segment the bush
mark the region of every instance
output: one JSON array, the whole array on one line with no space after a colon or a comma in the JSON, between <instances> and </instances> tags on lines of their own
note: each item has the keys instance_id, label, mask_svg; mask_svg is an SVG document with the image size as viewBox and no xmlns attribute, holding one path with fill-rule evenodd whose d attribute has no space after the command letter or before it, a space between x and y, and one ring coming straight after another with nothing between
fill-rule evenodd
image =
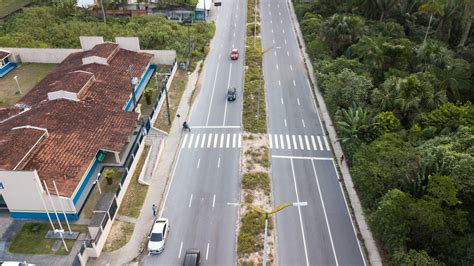
<instances>
[{"instance_id":1,"label":"bush","mask_svg":"<svg viewBox=\"0 0 474 266\"><path fill-rule=\"evenodd\" d=\"M249 190L254 189L262 189L266 194L270 193L270 181L268 173L264 172L257 172L255 173L245 173L242 178L242 188L245 189Z\"/></svg>"}]
</instances>

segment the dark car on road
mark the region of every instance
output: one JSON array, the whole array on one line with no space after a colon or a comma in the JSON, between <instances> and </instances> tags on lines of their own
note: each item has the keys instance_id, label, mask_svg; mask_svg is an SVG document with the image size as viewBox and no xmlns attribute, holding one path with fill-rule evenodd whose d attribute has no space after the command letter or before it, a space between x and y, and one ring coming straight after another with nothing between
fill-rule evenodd
<instances>
[{"instance_id":1,"label":"dark car on road","mask_svg":"<svg viewBox=\"0 0 474 266\"><path fill-rule=\"evenodd\" d=\"M227 93L227 100L230 101L235 101L236 99L236 88L234 87L229 87Z\"/></svg>"},{"instance_id":2,"label":"dark car on road","mask_svg":"<svg viewBox=\"0 0 474 266\"><path fill-rule=\"evenodd\" d=\"M200 251L196 249L188 249L185 254L184 258L184 262L183 265L186 266L199 266L200 264Z\"/></svg>"}]
</instances>

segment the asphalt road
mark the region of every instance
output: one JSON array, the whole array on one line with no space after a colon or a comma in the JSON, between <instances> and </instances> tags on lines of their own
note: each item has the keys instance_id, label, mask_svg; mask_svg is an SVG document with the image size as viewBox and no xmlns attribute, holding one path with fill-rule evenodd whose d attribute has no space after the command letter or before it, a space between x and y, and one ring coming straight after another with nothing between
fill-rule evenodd
<instances>
[{"instance_id":1,"label":"asphalt road","mask_svg":"<svg viewBox=\"0 0 474 266\"><path fill-rule=\"evenodd\" d=\"M276 214L277 244L278 261L280 265L366 265L365 259L360 246L337 173L329 139L325 134L311 94L308 78L305 73L304 64L293 28L287 0L261 0L261 7L263 50L270 48L264 55L264 69L271 156L274 200L275 206L286 202L307 201L309 206L301 207L290 207Z\"/></svg>"},{"instance_id":2,"label":"asphalt road","mask_svg":"<svg viewBox=\"0 0 474 266\"><path fill-rule=\"evenodd\" d=\"M206 60L200 92L191 109L190 120L191 132L186 132L182 138L176 163L168 190L165 195L164 207L161 216L170 220L170 231L163 254L146 256L143 265L182 265L186 249L195 248L201 250L202 264L207 265L234 265L236 261L236 236L238 207L226 205L230 202L238 202L240 195L240 176L239 169L241 141L241 128L243 61L245 35L246 1L232 0L223 0L218 12L216 34L211 45L211 50ZM237 87L237 100L229 103L226 98L228 86ZM233 61L229 58L232 47L239 49L241 56L239 60Z\"/></svg>"}]
</instances>

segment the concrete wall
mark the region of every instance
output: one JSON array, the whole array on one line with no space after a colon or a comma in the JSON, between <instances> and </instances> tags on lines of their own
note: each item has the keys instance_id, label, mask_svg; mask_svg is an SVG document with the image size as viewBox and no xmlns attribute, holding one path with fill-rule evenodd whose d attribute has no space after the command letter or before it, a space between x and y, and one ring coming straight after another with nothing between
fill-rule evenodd
<instances>
[{"instance_id":1,"label":"concrete wall","mask_svg":"<svg viewBox=\"0 0 474 266\"><path fill-rule=\"evenodd\" d=\"M44 215L45 210L38 190L40 190L48 212L54 212L54 210L50 200L41 183L36 171L0 171L0 181L3 187L0 191L11 213L16 213L21 216L23 214L32 218L36 213ZM66 213L75 213L76 210L72 202L69 198L59 197L55 195L51 195L55 207L57 211L61 211L60 200L65 209ZM50 191L54 191L53 184L48 184Z\"/></svg>"},{"instance_id":2,"label":"concrete wall","mask_svg":"<svg viewBox=\"0 0 474 266\"><path fill-rule=\"evenodd\" d=\"M140 48L139 39L138 37L117 37L116 36L115 41L119 46L119 48L120 48L136 52L140 52Z\"/></svg>"},{"instance_id":3,"label":"concrete wall","mask_svg":"<svg viewBox=\"0 0 474 266\"><path fill-rule=\"evenodd\" d=\"M153 64L168 65L173 65L173 64L176 59L176 51L174 50L141 50L141 52L149 53L154 55L154 59L153 57L152 62Z\"/></svg>"},{"instance_id":4,"label":"concrete wall","mask_svg":"<svg viewBox=\"0 0 474 266\"><path fill-rule=\"evenodd\" d=\"M48 93L48 100L65 99L74 101L78 101L79 100L76 93L60 90L61 91L56 91Z\"/></svg>"},{"instance_id":5,"label":"concrete wall","mask_svg":"<svg viewBox=\"0 0 474 266\"><path fill-rule=\"evenodd\" d=\"M0 48L1 49L9 50L13 55L11 58L15 63L17 60L17 55L20 55L22 63L47 63L58 64L62 62L66 57L72 53L83 51L80 49L72 49L50 48Z\"/></svg>"},{"instance_id":6,"label":"concrete wall","mask_svg":"<svg viewBox=\"0 0 474 266\"><path fill-rule=\"evenodd\" d=\"M95 45L104 43L104 40L102 36L80 36L79 39L80 39L81 47L84 51L91 50Z\"/></svg>"}]
</instances>

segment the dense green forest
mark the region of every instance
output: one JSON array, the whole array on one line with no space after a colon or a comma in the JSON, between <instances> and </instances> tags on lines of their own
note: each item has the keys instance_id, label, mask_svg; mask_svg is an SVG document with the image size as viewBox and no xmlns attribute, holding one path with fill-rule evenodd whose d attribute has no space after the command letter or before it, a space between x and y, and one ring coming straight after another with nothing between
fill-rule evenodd
<instances>
[{"instance_id":1,"label":"dense green forest","mask_svg":"<svg viewBox=\"0 0 474 266\"><path fill-rule=\"evenodd\" d=\"M385 253L385 260L395 265L474 265L474 107L471 103L474 99L474 39L471 27L474 17L474 0L321 0L313 2L294 0L295 8L319 85L332 115L351 168L352 177L373 231Z\"/></svg>"},{"instance_id":2,"label":"dense green forest","mask_svg":"<svg viewBox=\"0 0 474 266\"><path fill-rule=\"evenodd\" d=\"M188 27L159 15L123 17L107 17L107 24L103 23L102 19L90 15L87 10L72 7L68 5L53 5L51 6L40 6L28 8L6 21L0 23L0 47L80 48L79 36L102 36L109 41L113 41L116 36L137 36L140 40L141 49L172 49L177 51L179 59L185 58L188 52ZM208 51L208 44L214 34L215 28L213 23L195 23L189 27L190 39L194 46L192 55L196 61L202 59Z\"/></svg>"}]
</instances>

